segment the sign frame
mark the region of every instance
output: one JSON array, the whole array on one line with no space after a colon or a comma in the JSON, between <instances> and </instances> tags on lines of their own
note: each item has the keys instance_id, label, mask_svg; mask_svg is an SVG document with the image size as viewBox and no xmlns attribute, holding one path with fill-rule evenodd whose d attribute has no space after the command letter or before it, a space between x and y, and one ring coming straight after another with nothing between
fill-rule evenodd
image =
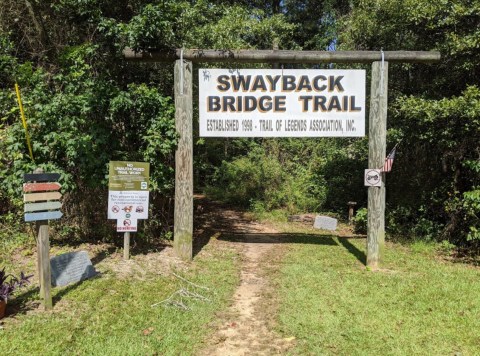
<instances>
[{"instance_id":1,"label":"sign frame","mask_svg":"<svg viewBox=\"0 0 480 356\"><path fill-rule=\"evenodd\" d=\"M365 169L364 180L364 185L368 187L381 187L382 185L382 174L381 169Z\"/></svg>"},{"instance_id":2,"label":"sign frame","mask_svg":"<svg viewBox=\"0 0 480 356\"><path fill-rule=\"evenodd\" d=\"M366 97L366 71L361 69L225 69L199 68L199 116L201 137L365 137Z\"/></svg>"},{"instance_id":3,"label":"sign frame","mask_svg":"<svg viewBox=\"0 0 480 356\"><path fill-rule=\"evenodd\" d=\"M149 177L150 169L150 164L145 162L121 161L109 161L109 168L108 213L107 212L108 219L113 219L117 220L117 232L137 232L137 221L140 219L148 219L149 201L149 189L150 181Z\"/></svg>"}]
</instances>

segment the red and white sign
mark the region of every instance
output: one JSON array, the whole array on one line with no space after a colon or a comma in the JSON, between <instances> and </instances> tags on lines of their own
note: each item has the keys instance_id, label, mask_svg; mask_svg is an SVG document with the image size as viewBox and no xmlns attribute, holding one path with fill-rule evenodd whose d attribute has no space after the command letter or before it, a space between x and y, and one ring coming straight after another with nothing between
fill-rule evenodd
<instances>
[{"instance_id":1,"label":"red and white sign","mask_svg":"<svg viewBox=\"0 0 480 356\"><path fill-rule=\"evenodd\" d=\"M137 232L137 219L147 219L148 215L149 191L109 191L108 208L108 219L117 219L117 232L125 232L129 231L133 232Z\"/></svg>"}]
</instances>

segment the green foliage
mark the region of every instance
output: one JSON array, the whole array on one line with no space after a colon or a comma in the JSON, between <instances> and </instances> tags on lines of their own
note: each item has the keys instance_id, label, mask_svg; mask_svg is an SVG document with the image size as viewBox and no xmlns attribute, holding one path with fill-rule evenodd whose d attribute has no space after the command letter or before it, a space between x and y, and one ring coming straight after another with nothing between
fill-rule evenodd
<instances>
[{"instance_id":1,"label":"green foliage","mask_svg":"<svg viewBox=\"0 0 480 356\"><path fill-rule=\"evenodd\" d=\"M270 49L275 43L282 49L322 49L336 44L340 49L385 50L441 50L443 61L437 65L391 64L390 80L388 147L401 140L393 172L388 175L387 212L389 233L404 233L468 244L480 240L476 191L479 185L479 90L480 50L478 46L480 3L456 0L435 2L412 0L309 1L196 1L64 0L53 3L35 1L27 15L22 2L6 0L0 24L0 213L18 212L21 207L21 175L41 165L45 170L60 172L67 201L70 231L90 231L85 226L95 226L102 235L111 230L103 214L106 186L106 166L109 160L140 160L150 162L152 169L152 217L145 227L149 237L167 233L171 223L174 151L176 140L173 119L173 82L171 66L123 62L121 50L127 45L137 49L205 48L224 49ZM361 179L367 158L367 140L340 139L304 140L198 139L195 131L195 187L209 187L228 200L246 206L260 204L267 210L282 208L293 211L326 209L344 213L347 201L356 201L359 207L366 206L366 192ZM13 88L16 80L21 86L36 162L29 159ZM85 204L84 196L92 197Z\"/></svg>"},{"instance_id":2,"label":"green foliage","mask_svg":"<svg viewBox=\"0 0 480 356\"><path fill-rule=\"evenodd\" d=\"M279 145L281 141L271 141L272 146L267 149L259 146L245 157L238 158L230 162L224 161L214 176L213 183L217 191L217 195L221 195L227 201L245 206L249 206L253 202L260 201L266 210L285 208L290 212L305 211L316 211L325 202L325 188L316 186L312 170L307 168L299 169L295 163L285 161Z\"/></svg>"},{"instance_id":3,"label":"green foliage","mask_svg":"<svg viewBox=\"0 0 480 356\"><path fill-rule=\"evenodd\" d=\"M140 10L139 14L133 17L129 23L122 27L127 40L128 45L136 50L149 49L169 49L182 47L223 49L270 48L275 40L284 47L293 46L291 38L296 28L295 24L287 22L283 14L266 15L262 9L249 9L240 5L215 4L205 1L198 1L193 4L186 1L165 1L159 4L147 4Z\"/></svg>"},{"instance_id":4,"label":"green foliage","mask_svg":"<svg viewBox=\"0 0 480 356\"><path fill-rule=\"evenodd\" d=\"M468 223L469 227L469 231L467 237L468 240L476 240L480 239L480 189L477 188L471 191L464 192L463 197L463 209L465 210L466 214L464 218Z\"/></svg>"},{"instance_id":5,"label":"green foliage","mask_svg":"<svg viewBox=\"0 0 480 356\"><path fill-rule=\"evenodd\" d=\"M151 67L128 64L121 60L121 52L126 44L136 49L165 49L187 46L191 48L270 48L275 40L283 46L293 46L290 39L297 25L288 22L283 14L274 14L266 9L237 4L179 1L165 1L161 2L96 0L86 1L63 0L54 4L35 3L28 15L35 21L15 21L25 16L24 11L16 2L8 0L4 16L0 20L0 119L0 198L2 214L10 211L20 220L22 174L37 167L61 173L65 218L56 230L60 236L105 238L114 233L105 218L106 175L109 160L135 160L151 162L152 205L151 218L145 225L146 238L170 233L172 207L174 151L177 139L174 127L174 108L172 99L172 77L170 68L151 71ZM29 157L13 89L15 81L20 84L32 143L35 163ZM265 175L273 176L275 167L265 165ZM201 161L199 166L211 172L215 169L207 163ZM272 190L268 193L276 201L285 200ZM211 177L201 177L199 185Z\"/></svg>"},{"instance_id":6,"label":"green foliage","mask_svg":"<svg viewBox=\"0 0 480 356\"><path fill-rule=\"evenodd\" d=\"M388 50L440 50L443 60L435 65L413 64L392 65L389 87L391 91L389 118L389 131L403 140L399 148L392 174L388 174L387 213L388 217L387 228L391 233L404 234L439 240L446 239L453 243L470 245L477 239L478 221L475 205L470 199L471 194L480 184L479 180L480 104L478 73L480 69L480 48L478 44L478 26L474 25L480 21L480 2L450 1L430 2L426 1L374 0L363 0L356 3L351 12L343 18L339 40L341 49Z\"/></svg>"},{"instance_id":7,"label":"green foliage","mask_svg":"<svg viewBox=\"0 0 480 356\"><path fill-rule=\"evenodd\" d=\"M133 17L127 27L126 35L128 39L128 43L133 49L137 51L141 49L156 48L172 48L175 44L175 31L176 19L180 14L178 2L168 1L157 5L147 4L137 16Z\"/></svg>"},{"instance_id":8,"label":"green foliage","mask_svg":"<svg viewBox=\"0 0 480 356\"><path fill-rule=\"evenodd\" d=\"M202 28L196 30L197 39L208 48L219 49L228 49L271 48L275 40L284 47L291 47L291 37L297 27L294 24L286 22L283 14L277 14L273 16L265 16L264 12L260 10L248 10L239 6L235 6L228 8L223 7L216 10L221 10L222 17L218 17L218 21L211 21ZM233 30L234 36L228 36Z\"/></svg>"},{"instance_id":9,"label":"green foliage","mask_svg":"<svg viewBox=\"0 0 480 356\"><path fill-rule=\"evenodd\" d=\"M366 234L367 232L367 222L368 212L366 208L361 208L357 210L355 215L353 219L354 227L354 232L360 234Z\"/></svg>"},{"instance_id":10,"label":"green foliage","mask_svg":"<svg viewBox=\"0 0 480 356\"><path fill-rule=\"evenodd\" d=\"M0 143L3 154L0 160L0 197L8 202L6 209L18 209L21 205L21 187L24 173L33 171L36 166L48 171L61 173L62 190L65 195L64 209L67 219L64 223L73 227L69 231L83 233L82 237L99 235L103 238L109 235L104 214L99 210L105 207L107 166L110 160L137 160L150 162L152 166L153 203L160 209L164 209L164 200L155 198L155 193L170 194L173 188L173 153L177 139L174 127L174 108L171 98L161 94L157 88L144 84L127 84L123 90L122 83L108 77L108 67L102 67L101 50L99 45L85 44L65 47L58 57L59 69L52 75L40 67L35 68L31 62L19 63L12 59L13 70L7 77L10 85L0 92L0 111L2 119L2 133L7 138ZM20 121L13 88L15 80L20 84L35 161L31 161L26 147L25 133ZM168 219L163 215L161 226L168 226ZM157 234L159 230L154 228L150 233ZM99 73L99 66L105 73Z\"/></svg>"},{"instance_id":11,"label":"green foliage","mask_svg":"<svg viewBox=\"0 0 480 356\"><path fill-rule=\"evenodd\" d=\"M416 133L412 148L428 147L430 157L428 167L420 168L427 160L414 160L410 167L410 182L421 182L427 179L425 174L429 175L423 194L427 193L430 200L429 209L424 209L426 214L420 219L416 216L416 221L427 220L440 222L446 215L449 220L445 228L444 234L455 242L459 242L476 239L475 230L478 225L478 220L475 202L475 186L480 183L477 168L479 158L477 149L480 138L480 90L476 87L468 87L460 96L438 100L430 100L412 97L403 97L398 100L398 112L404 132ZM421 187L411 187L417 191Z\"/></svg>"},{"instance_id":12,"label":"green foliage","mask_svg":"<svg viewBox=\"0 0 480 356\"><path fill-rule=\"evenodd\" d=\"M317 211L325 209L344 213L348 201L356 201L360 204L365 204L366 197L362 179L362 174L367 156L365 142L334 139L315 140L311 139L266 139L259 143L253 144L246 155L234 158L230 161L224 160L210 183L215 189L218 197L224 197L227 201L247 206L252 202L260 201L266 210L283 208L292 213L303 211Z\"/></svg>"},{"instance_id":13,"label":"green foliage","mask_svg":"<svg viewBox=\"0 0 480 356\"><path fill-rule=\"evenodd\" d=\"M144 84L129 84L126 91L119 92L110 102L109 111L109 119L113 127L120 120L123 124L118 133L119 141L119 159L132 159L151 163L151 188L153 192L166 193L173 189L173 149L176 145L177 139L174 116L175 110L171 98L162 96L158 89L149 87Z\"/></svg>"},{"instance_id":14,"label":"green foliage","mask_svg":"<svg viewBox=\"0 0 480 356\"><path fill-rule=\"evenodd\" d=\"M326 0L328 1L296 0L287 0L282 1L287 19L291 22L301 24L301 30L294 33L292 38L305 50L325 50L335 42L338 38L338 19L343 15L349 11L350 7L349 1L338 1Z\"/></svg>"}]
</instances>

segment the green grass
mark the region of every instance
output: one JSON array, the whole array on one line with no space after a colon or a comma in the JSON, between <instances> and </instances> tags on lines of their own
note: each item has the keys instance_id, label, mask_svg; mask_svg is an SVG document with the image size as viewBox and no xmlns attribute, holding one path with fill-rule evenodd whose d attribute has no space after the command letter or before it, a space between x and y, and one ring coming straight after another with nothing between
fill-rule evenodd
<instances>
[{"instance_id":1,"label":"green grass","mask_svg":"<svg viewBox=\"0 0 480 356\"><path fill-rule=\"evenodd\" d=\"M26 254L30 254L32 249L35 244L35 240L32 234L30 234L27 232L19 231L19 229L8 229L8 226L0 224L0 269L4 267L7 272L12 272L17 267L12 259L12 256L16 250L22 250L22 253Z\"/></svg>"},{"instance_id":2,"label":"green grass","mask_svg":"<svg viewBox=\"0 0 480 356\"><path fill-rule=\"evenodd\" d=\"M451 355L459 353L463 355L478 355L480 351L480 269L466 265L443 261L436 257L436 248L418 244L411 247L387 243L382 271L367 271L364 265L366 239L351 239L318 234L317 236L308 235L292 237L293 243L282 262L282 267L277 275L278 295L280 302L278 330L285 336L296 336L297 342L292 354L373 355Z\"/></svg>"},{"instance_id":3,"label":"green grass","mask_svg":"<svg viewBox=\"0 0 480 356\"><path fill-rule=\"evenodd\" d=\"M195 290L211 300L211 303L192 300L184 300L191 310L185 311L161 306L150 306L167 298L175 291L189 285L167 272L158 274L153 270L141 279L131 278L126 280L117 278L113 272L107 272L100 277L62 288L55 288L53 296L55 305L53 312L36 311L7 318L4 328L0 330L0 348L2 354L21 355L63 355L68 354L91 355L149 355L158 354L167 355L192 354L212 331L207 324L212 321L216 312L224 308L238 281L238 259L233 251L222 248L207 246L202 254L198 255L194 261L186 270L178 273L194 283L208 287L208 291L200 289ZM11 302L17 307L28 306L30 300L38 300L38 290L31 289Z\"/></svg>"},{"instance_id":4,"label":"green grass","mask_svg":"<svg viewBox=\"0 0 480 356\"><path fill-rule=\"evenodd\" d=\"M289 353L304 355L478 355L480 348L480 269L469 265L450 262L439 257L439 251L448 252L452 246L417 241L411 244L387 243L382 271L367 271L365 267L365 239L338 237L294 224L276 221L275 226L287 234L290 243L283 244L276 258L278 270L270 271L278 302L277 329L285 337L295 337L296 343ZM108 270L101 277L63 288L54 288L54 312L41 312L31 307L32 302L39 299L37 289L31 288L12 300L10 305L21 310L16 315L8 317L0 330L0 350L7 355L57 355L68 354L91 355L147 355L151 354L174 355L194 355L213 331L209 324L218 312L225 309L238 281L239 257L213 239L186 269L178 273L195 283L208 287L209 291L197 290L213 302L186 301L191 308L188 312L151 305L165 299L186 284L166 271L149 270L148 274L125 279ZM12 240L0 248L0 257L12 268L17 261L6 254L18 251L19 245ZM24 265L34 269L34 257L26 255ZM342 224L338 230L348 231ZM31 245L27 238L23 243Z\"/></svg>"}]
</instances>

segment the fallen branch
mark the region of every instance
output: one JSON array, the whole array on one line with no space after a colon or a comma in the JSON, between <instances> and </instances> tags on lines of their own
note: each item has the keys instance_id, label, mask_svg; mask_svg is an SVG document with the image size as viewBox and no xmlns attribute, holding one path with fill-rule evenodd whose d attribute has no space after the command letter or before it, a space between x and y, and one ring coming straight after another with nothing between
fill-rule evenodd
<instances>
[{"instance_id":1,"label":"fallen branch","mask_svg":"<svg viewBox=\"0 0 480 356\"><path fill-rule=\"evenodd\" d=\"M179 293L179 290L177 290L177 291L170 295L168 298L157 303L152 304L151 307L154 307L160 304L170 302L175 295Z\"/></svg>"},{"instance_id":2,"label":"fallen branch","mask_svg":"<svg viewBox=\"0 0 480 356\"><path fill-rule=\"evenodd\" d=\"M196 287L199 288L207 290L211 290L207 287L198 285L194 283L189 281L183 277L180 276L173 272L172 273L173 275L178 278L185 282L190 284L191 285Z\"/></svg>"},{"instance_id":3,"label":"fallen branch","mask_svg":"<svg viewBox=\"0 0 480 356\"><path fill-rule=\"evenodd\" d=\"M191 298L199 300L211 302L211 301L209 298L205 297L204 296L194 292L192 292L187 289L181 289L180 291L180 295Z\"/></svg>"},{"instance_id":4,"label":"fallen branch","mask_svg":"<svg viewBox=\"0 0 480 356\"><path fill-rule=\"evenodd\" d=\"M158 305L162 304L166 306L175 307L184 310L192 310L189 306L184 303L183 298L188 298L198 300L205 302L211 302L210 299L196 292L191 291L187 288L181 288L173 293L166 299L156 303L152 304L151 307L154 307ZM177 277L193 285L198 288L203 288L209 290L208 288L200 286L190 282L179 276L175 275ZM175 299L176 296L180 296L180 300Z\"/></svg>"},{"instance_id":5,"label":"fallen branch","mask_svg":"<svg viewBox=\"0 0 480 356\"><path fill-rule=\"evenodd\" d=\"M176 307L180 309L187 310L192 310L190 308L181 301L171 301L165 305L169 306Z\"/></svg>"}]
</instances>

